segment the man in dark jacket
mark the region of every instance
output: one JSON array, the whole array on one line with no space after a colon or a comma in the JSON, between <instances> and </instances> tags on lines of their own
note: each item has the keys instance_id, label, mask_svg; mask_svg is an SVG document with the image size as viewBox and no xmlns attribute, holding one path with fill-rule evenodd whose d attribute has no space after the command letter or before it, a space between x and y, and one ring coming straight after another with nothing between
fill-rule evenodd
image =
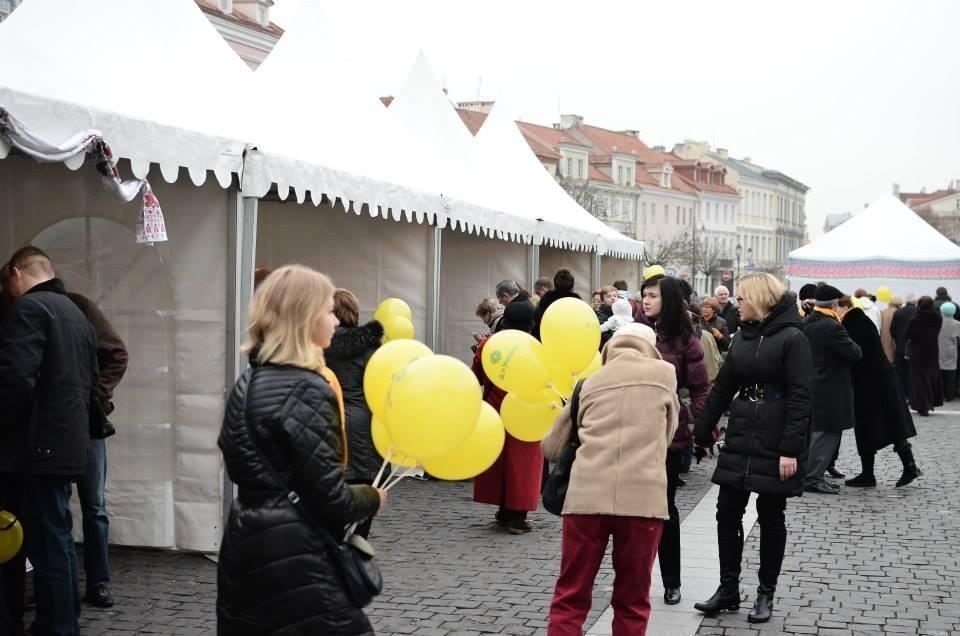
<instances>
[{"instance_id":1,"label":"man in dark jacket","mask_svg":"<svg viewBox=\"0 0 960 636\"><path fill-rule=\"evenodd\" d=\"M567 269L560 269L555 274L552 284L553 288L544 294L537 305L534 317L534 324L532 334L535 338L540 339L540 328L543 317L545 313L554 302L563 298L573 298L580 299L579 295L573 291L575 284L575 280L573 274Z\"/></svg>"},{"instance_id":2,"label":"man in dark jacket","mask_svg":"<svg viewBox=\"0 0 960 636\"><path fill-rule=\"evenodd\" d=\"M126 372L128 360L128 353L124 343L110 322L93 301L79 294L68 292L67 296L80 310L94 329L97 341L97 358L99 370L94 397L100 409L99 414L94 418L100 425L91 424L90 433L91 437L85 474L77 483L77 493L81 504L84 551L84 563L86 587L85 601L97 607L106 608L112 607L114 602L108 586L110 582L108 552L109 523L105 499L105 485L107 470L107 457L106 438L114 434L115 430L105 418L114 411L113 394Z\"/></svg>"},{"instance_id":3,"label":"man in dark jacket","mask_svg":"<svg viewBox=\"0 0 960 636\"><path fill-rule=\"evenodd\" d=\"M725 321L728 331L731 336L738 330L740 321L739 310L730 297L730 292L726 286L720 285L715 290L714 296L718 302L720 306L719 316Z\"/></svg>"},{"instance_id":4,"label":"man in dark jacket","mask_svg":"<svg viewBox=\"0 0 960 636\"><path fill-rule=\"evenodd\" d=\"M910 396L910 384L909 363L906 357L906 332L909 324L917 313L916 296L909 293L905 298L905 305L895 312L891 321L890 330L895 342L895 364L899 380L905 396Z\"/></svg>"},{"instance_id":5,"label":"man in dark jacket","mask_svg":"<svg viewBox=\"0 0 960 636\"><path fill-rule=\"evenodd\" d=\"M842 432L855 426L854 400L851 370L853 365L861 358L861 349L851 339L841 323L839 301L843 296L842 292L829 285L822 285L816 289L816 305L812 314L806 319L804 331L810 345L814 371L812 386L812 433L804 489L809 492L836 494L840 490L824 480L824 473L830 465L841 440Z\"/></svg>"},{"instance_id":6,"label":"man in dark jacket","mask_svg":"<svg viewBox=\"0 0 960 636\"><path fill-rule=\"evenodd\" d=\"M26 555L34 565L36 610L33 634L79 635L78 563L71 533L72 519L69 504L73 480L84 476L90 432L90 409L97 377L96 336L92 326L66 294L48 258L23 249L12 257L6 268L9 291L16 300L11 314L0 330L0 505L18 515L24 527ZM0 581L0 633L22 634L22 589L24 561L19 557L2 566Z\"/></svg>"}]
</instances>

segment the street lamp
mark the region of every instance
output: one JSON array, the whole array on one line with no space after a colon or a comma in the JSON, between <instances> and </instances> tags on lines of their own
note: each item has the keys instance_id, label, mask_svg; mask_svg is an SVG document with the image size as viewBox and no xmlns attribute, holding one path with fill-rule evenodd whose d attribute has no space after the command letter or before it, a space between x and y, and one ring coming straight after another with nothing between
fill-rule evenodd
<instances>
[{"instance_id":1,"label":"street lamp","mask_svg":"<svg viewBox=\"0 0 960 636\"><path fill-rule=\"evenodd\" d=\"M742 246L738 243L735 248L735 254L737 262L737 266L735 279L731 293L735 295L736 289L739 283L740 273L740 262L742 251Z\"/></svg>"}]
</instances>

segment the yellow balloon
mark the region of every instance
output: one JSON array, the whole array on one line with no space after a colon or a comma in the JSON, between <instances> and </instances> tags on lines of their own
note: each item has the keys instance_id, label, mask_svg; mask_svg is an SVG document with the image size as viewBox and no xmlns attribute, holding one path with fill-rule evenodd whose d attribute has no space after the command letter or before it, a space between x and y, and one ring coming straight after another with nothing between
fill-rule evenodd
<instances>
[{"instance_id":1,"label":"yellow balloon","mask_svg":"<svg viewBox=\"0 0 960 636\"><path fill-rule=\"evenodd\" d=\"M414 326L410 320L402 316L394 316L387 319L383 324L385 334L384 341L387 342L404 339L408 339L412 340L415 336L415 331Z\"/></svg>"},{"instance_id":2,"label":"yellow balloon","mask_svg":"<svg viewBox=\"0 0 960 636\"><path fill-rule=\"evenodd\" d=\"M384 415L387 396L394 376L415 360L433 355L428 346L413 340L397 340L381 346L373 355L368 362L364 375L363 387L368 406L373 414L382 419Z\"/></svg>"},{"instance_id":3,"label":"yellow balloon","mask_svg":"<svg viewBox=\"0 0 960 636\"><path fill-rule=\"evenodd\" d=\"M886 303L889 302L892 296L891 290L885 286L879 286L876 291L876 296L878 301Z\"/></svg>"},{"instance_id":4,"label":"yellow balloon","mask_svg":"<svg viewBox=\"0 0 960 636\"><path fill-rule=\"evenodd\" d=\"M543 345L529 334L518 330L504 330L493 335L484 345L482 359L483 368L488 378L498 387L508 392L529 396L535 395L550 384L551 378Z\"/></svg>"},{"instance_id":5,"label":"yellow balloon","mask_svg":"<svg viewBox=\"0 0 960 636\"><path fill-rule=\"evenodd\" d=\"M445 480L462 480L474 477L482 473L495 463L502 451L505 440L505 432L500 416L492 406L485 402L481 406L481 413L474 430L466 440L452 451L441 456L425 460L424 469L435 477Z\"/></svg>"},{"instance_id":6,"label":"yellow balloon","mask_svg":"<svg viewBox=\"0 0 960 636\"><path fill-rule=\"evenodd\" d=\"M602 368L602 354L598 351L588 367L577 374L577 379L585 379L590 377Z\"/></svg>"},{"instance_id":7,"label":"yellow balloon","mask_svg":"<svg viewBox=\"0 0 960 636\"><path fill-rule=\"evenodd\" d=\"M554 391L565 399L569 399L573 392L577 378L576 374L560 372L562 373L554 375L552 381L552 387Z\"/></svg>"},{"instance_id":8,"label":"yellow balloon","mask_svg":"<svg viewBox=\"0 0 960 636\"><path fill-rule=\"evenodd\" d=\"M396 298L389 298L382 301L375 310L374 319L386 325L390 318L397 317L403 317L412 322L412 312L408 304L403 300Z\"/></svg>"},{"instance_id":9,"label":"yellow balloon","mask_svg":"<svg viewBox=\"0 0 960 636\"><path fill-rule=\"evenodd\" d=\"M508 394L502 404L500 414L507 432L514 437L522 441L533 442L542 440L551 428L562 407L559 398L551 391L545 390L532 401L526 401L516 394Z\"/></svg>"},{"instance_id":10,"label":"yellow balloon","mask_svg":"<svg viewBox=\"0 0 960 636\"><path fill-rule=\"evenodd\" d=\"M395 446L403 453L419 460L440 456L451 451L466 440L476 425L481 409L482 391L473 372L463 362L448 356L436 355L416 360L396 375L387 396L385 424Z\"/></svg>"},{"instance_id":11,"label":"yellow balloon","mask_svg":"<svg viewBox=\"0 0 960 636\"><path fill-rule=\"evenodd\" d=\"M408 457L399 452L393 445L388 432L385 426L377 417L372 417L371 430L373 442L376 449L382 458L386 459L389 451L390 457L390 462L394 464L406 467L412 467L417 466L418 462L413 458Z\"/></svg>"},{"instance_id":12,"label":"yellow balloon","mask_svg":"<svg viewBox=\"0 0 960 636\"><path fill-rule=\"evenodd\" d=\"M666 271L662 265L651 265L645 269L643 273L643 277L644 281L645 281L655 276L666 276Z\"/></svg>"},{"instance_id":13,"label":"yellow balloon","mask_svg":"<svg viewBox=\"0 0 960 636\"><path fill-rule=\"evenodd\" d=\"M18 519L11 513L4 510L0 510L0 564L6 563L11 560L20 552L23 542L23 529Z\"/></svg>"},{"instance_id":14,"label":"yellow balloon","mask_svg":"<svg viewBox=\"0 0 960 636\"><path fill-rule=\"evenodd\" d=\"M541 325L541 338L551 360L559 370L575 373L585 369L593 360L599 348L600 340L600 326L597 316L589 305L576 298L565 298L552 303L545 313Z\"/></svg>"}]
</instances>

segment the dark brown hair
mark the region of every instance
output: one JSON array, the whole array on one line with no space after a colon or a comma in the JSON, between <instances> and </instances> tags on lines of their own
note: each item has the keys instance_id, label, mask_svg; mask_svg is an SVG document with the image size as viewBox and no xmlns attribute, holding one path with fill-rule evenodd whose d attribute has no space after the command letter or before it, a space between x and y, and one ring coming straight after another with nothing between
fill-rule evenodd
<instances>
[{"instance_id":1,"label":"dark brown hair","mask_svg":"<svg viewBox=\"0 0 960 636\"><path fill-rule=\"evenodd\" d=\"M334 305L333 311L342 326L349 327L356 327L359 321L359 301L353 293L346 289L339 288L334 291L333 297Z\"/></svg>"}]
</instances>

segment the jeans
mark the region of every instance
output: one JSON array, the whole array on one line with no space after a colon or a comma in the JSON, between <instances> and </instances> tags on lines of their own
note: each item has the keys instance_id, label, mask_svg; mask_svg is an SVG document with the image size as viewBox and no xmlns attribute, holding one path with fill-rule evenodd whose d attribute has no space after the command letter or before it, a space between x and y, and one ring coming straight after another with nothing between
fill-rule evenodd
<instances>
[{"instance_id":1,"label":"jeans","mask_svg":"<svg viewBox=\"0 0 960 636\"><path fill-rule=\"evenodd\" d=\"M34 588L36 611L33 632L47 636L78 636L80 610L79 567L72 535L72 517L69 505L72 488L71 481L66 478L47 476L4 476L8 488L22 492L20 519L23 526L26 555L34 566ZM8 585L10 576L0 577L0 628L17 627L22 619L22 608L23 588L14 589ZM18 565L22 572L23 561Z\"/></svg>"},{"instance_id":2,"label":"jeans","mask_svg":"<svg viewBox=\"0 0 960 636\"><path fill-rule=\"evenodd\" d=\"M659 548L659 557L661 576L664 588L681 588L681 549L679 513L675 501L675 497L679 482L683 456L683 451L668 450L666 458L667 488L668 509L670 519L664 522Z\"/></svg>"},{"instance_id":3,"label":"jeans","mask_svg":"<svg viewBox=\"0 0 960 636\"><path fill-rule=\"evenodd\" d=\"M756 506L760 528L760 558L759 581L761 590L771 594L776 588L784 556L787 536L785 521L786 498L760 494L757 499ZM732 587L738 586L742 553L743 536L742 519L750 496L750 492L721 485L718 497L717 506L718 537L721 559L721 581Z\"/></svg>"},{"instance_id":4,"label":"jeans","mask_svg":"<svg viewBox=\"0 0 960 636\"><path fill-rule=\"evenodd\" d=\"M811 435L811 439L807 469L804 483L808 486L816 484L825 483L824 474L833 461L834 455L840 444L842 432L832 432L814 431Z\"/></svg>"},{"instance_id":5,"label":"jeans","mask_svg":"<svg viewBox=\"0 0 960 636\"><path fill-rule=\"evenodd\" d=\"M104 492L107 469L106 441L102 439L91 439L89 443L86 469L86 473L77 483L77 493L81 504L82 516L84 552L84 567L86 575L86 587L88 591L95 589L98 585L106 585L110 582L108 555L108 536L109 522L106 510Z\"/></svg>"},{"instance_id":6,"label":"jeans","mask_svg":"<svg viewBox=\"0 0 960 636\"><path fill-rule=\"evenodd\" d=\"M649 595L653 565L657 552L663 522L659 519L604 515L572 515L563 516L561 569L549 613L547 636L582 636L584 623L591 607L595 577L603 560L609 538L613 536L613 550L612 557L615 574L614 587L611 603L614 610L612 634L616 636L637 636L645 634L651 609Z\"/></svg>"}]
</instances>

